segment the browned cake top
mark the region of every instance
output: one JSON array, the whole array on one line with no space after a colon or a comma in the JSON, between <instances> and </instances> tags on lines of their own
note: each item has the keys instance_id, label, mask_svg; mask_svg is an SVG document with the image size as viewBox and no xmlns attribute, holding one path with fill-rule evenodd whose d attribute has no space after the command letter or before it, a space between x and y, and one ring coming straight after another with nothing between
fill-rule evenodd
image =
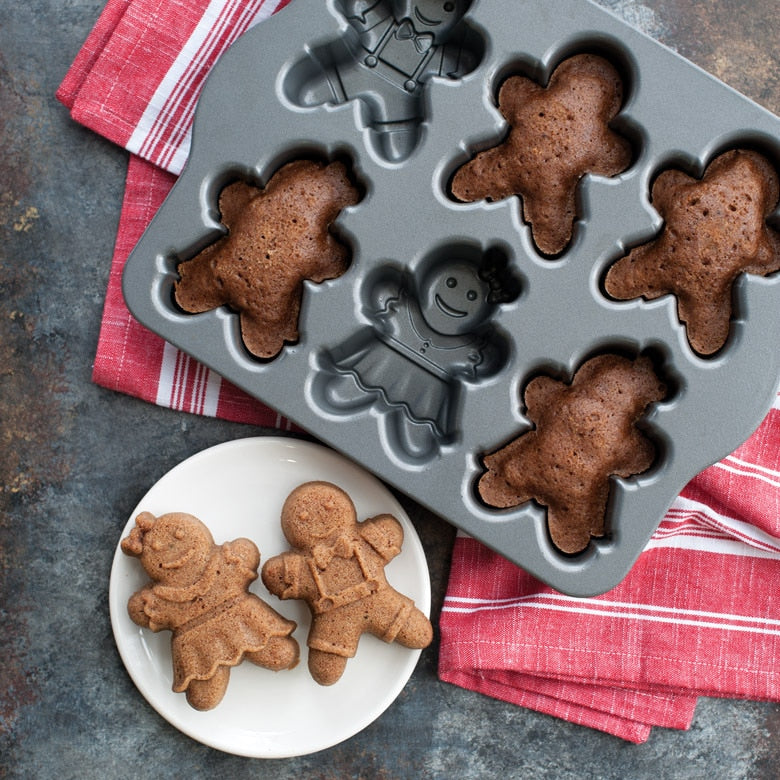
<instances>
[{"instance_id":1,"label":"browned cake top","mask_svg":"<svg viewBox=\"0 0 780 780\"><path fill-rule=\"evenodd\" d=\"M178 266L180 278L175 287L176 302L186 311L197 314L226 304L240 313L242 338L247 349L258 357L269 358L277 355L285 341L295 341L298 336L298 322L304 279L319 282L341 276L349 265L349 251L328 230L343 208L357 203L360 194L341 163L326 164L308 160L297 160L280 168L263 189L240 180L225 187L219 196L219 211L228 234Z\"/></svg>"},{"instance_id":2,"label":"browned cake top","mask_svg":"<svg viewBox=\"0 0 780 780\"><path fill-rule=\"evenodd\" d=\"M664 220L662 232L653 240L636 248L612 265L606 276L605 287L609 295L622 300L640 297L652 299L671 293L677 297L678 316L685 325L689 343L696 352L705 355L713 354L724 345L729 333L732 310L732 286L742 272L764 275L780 269L780 234L765 221L778 205L779 189L777 172L765 158L754 151L732 150L717 157L708 167L700 181L678 170L664 171L652 186L652 203Z\"/></svg>"},{"instance_id":3,"label":"browned cake top","mask_svg":"<svg viewBox=\"0 0 780 780\"><path fill-rule=\"evenodd\" d=\"M570 242L576 213L576 187L586 173L613 176L628 168L632 157L630 143L609 128L609 123L619 111L623 100L622 80L614 67L604 58L589 53L568 58L555 69L546 88L523 76L512 76L502 84L498 97L499 109L509 124L508 136L500 145L481 152L456 172L451 185L452 195L460 201L498 200L513 196L521 197L524 218L531 226L534 242L542 253L553 255L562 252Z\"/></svg>"},{"instance_id":4,"label":"browned cake top","mask_svg":"<svg viewBox=\"0 0 780 780\"><path fill-rule=\"evenodd\" d=\"M555 546L567 553L578 552L587 546L590 536L603 536L610 476L626 477L646 471L656 458L653 443L635 426L650 403L661 400L666 392L649 359L644 357L633 360L617 355L605 354L590 359L577 371L571 384L546 376L537 377L527 384L524 396L528 417L536 427L483 459L487 470L478 484L479 494L487 504L497 507L512 507L533 499L547 507L548 527Z\"/></svg>"}]
</instances>

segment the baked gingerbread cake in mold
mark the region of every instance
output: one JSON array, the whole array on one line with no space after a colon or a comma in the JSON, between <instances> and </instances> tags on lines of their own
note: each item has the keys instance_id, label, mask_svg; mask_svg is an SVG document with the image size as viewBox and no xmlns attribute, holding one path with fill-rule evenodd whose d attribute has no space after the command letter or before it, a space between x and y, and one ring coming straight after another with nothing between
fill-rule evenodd
<instances>
[{"instance_id":1,"label":"baked gingerbread cake in mold","mask_svg":"<svg viewBox=\"0 0 780 780\"><path fill-rule=\"evenodd\" d=\"M439 0L296 0L238 40L210 73L196 112L190 157L182 175L128 260L124 276L124 297L138 320L246 391L558 590L579 596L605 592L621 581L687 480L737 447L758 426L776 396L780 367L775 343L780 324L776 239L780 222L775 185L780 159L780 120L588 0L443 2ZM613 421L597 441L645 442L642 461L603 463L591 479L599 498L572 543L563 540L551 497L517 484L518 503L494 501L486 486L498 453L540 435L544 424L529 390L573 388L588 365L652 365L654 385L615 423L609 397L593 415ZM709 183L732 157L756 162L734 191L756 193L749 221L763 238L743 237L743 261L728 264L726 335L713 349L696 341L681 286L659 281L645 269L642 286L616 287L623 261L665 241L680 188ZM240 270L242 294L224 295L223 251L237 237L235 202L259 201L289 169L343 172L345 189L329 203L327 218L316 221L312 185L301 183L296 207L265 210L261 241ZM258 350L246 330L246 296L262 311L269 291L247 271L269 253L271 234L280 276L294 304L279 305L274 343ZM312 218L317 238L339 257L329 268L312 273L280 239L294 235L293 248L310 239L292 226ZM188 269L202 264L209 288L199 309L184 298ZM508 180L467 193L460 184L481 165L478 179ZM556 419L557 437L581 434L582 420L571 410L569 431ZM556 224L556 241L539 238L540 225ZM551 146L521 150L523 136ZM504 169L522 156L522 176Z\"/></svg>"},{"instance_id":2,"label":"baked gingerbread cake in mold","mask_svg":"<svg viewBox=\"0 0 780 780\"><path fill-rule=\"evenodd\" d=\"M576 200L578 184L584 175L616 176L626 170L632 159L631 143L610 126L623 104L623 84L617 69L604 57L588 53L569 56L557 65L545 86L531 78L516 74L507 77L498 90L497 106L510 128L502 142L479 153L455 172L450 187L453 196L459 201L498 200L517 196L521 201L523 218L530 228L535 247L543 254L556 255L564 251L570 240L577 213Z\"/></svg>"},{"instance_id":3,"label":"baked gingerbread cake in mold","mask_svg":"<svg viewBox=\"0 0 780 780\"><path fill-rule=\"evenodd\" d=\"M287 163L274 173L265 187L257 187L240 179L224 186L219 195L218 210L226 234L177 267L179 278L174 287L176 303L189 313L199 313L228 305L239 313L242 342L255 357L275 358L286 341L295 342L298 336L297 324L305 280L317 283L340 276L349 266L349 250L328 230L343 208L357 203L360 197L359 189L349 179L345 166L338 162L324 164L312 160L302 159Z\"/></svg>"},{"instance_id":4,"label":"baked gingerbread cake in mold","mask_svg":"<svg viewBox=\"0 0 780 780\"><path fill-rule=\"evenodd\" d=\"M780 231L770 225L768 219L778 207L780 188L777 171L764 156L752 150L731 149L710 162L700 180L676 169L665 170L652 184L652 205L664 219L664 225L658 237L633 249L609 268L605 278L605 287L608 294L621 301L639 297L651 300L670 293L676 297L678 317L685 326L689 344L698 353L709 357L727 342L732 315L732 287L741 274L748 273L764 276L780 270Z\"/></svg>"},{"instance_id":5,"label":"baked gingerbread cake in mold","mask_svg":"<svg viewBox=\"0 0 780 780\"><path fill-rule=\"evenodd\" d=\"M548 375L535 376L522 391L525 414L535 426L484 458L485 471L478 483L479 496L489 505L500 508L516 507L533 499L546 507L548 529L553 544L564 553L579 554L589 543L591 538L605 535L605 519L612 477L629 478L648 471L656 459L656 449L648 433L640 427L647 406L665 399L668 391L647 355L631 359L618 354L601 353L581 364L569 383Z\"/></svg>"}]
</instances>

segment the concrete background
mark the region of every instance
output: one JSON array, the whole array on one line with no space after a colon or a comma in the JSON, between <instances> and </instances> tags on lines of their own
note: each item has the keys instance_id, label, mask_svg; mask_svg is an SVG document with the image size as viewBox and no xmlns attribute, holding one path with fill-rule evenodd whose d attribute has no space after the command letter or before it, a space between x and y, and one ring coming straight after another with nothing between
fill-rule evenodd
<instances>
[{"instance_id":1,"label":"concrete background","mask_svg":"<svg viewBox=\"0 0 780 780\"><path fill-rule=\"evenodd\" d=\"M94 386L90 377L123 189L127 154L75 124L52 96L103 6L102 0L0 0L0 486L0 777L119 778L173 777L376 778L739 778L772 779L780 776L780 705L702 698L689 733L655 729L647 744L638 746L441 683L436 677L437 645L425 650L410 683L386 713L359 735L327 751L296 759L265 761L228 756L190 740L158 716L135 689L117 654L109 624L107 589L112 556L127 515L149 487L177 462L212 444L259 433L256 429L169 411ZM777 0L653 0L600 2L774 112L780 113L780 24ZM435 620L443 597L454 529L400 496L420 533L431 568Z\"/></svg>"}]
</instances>

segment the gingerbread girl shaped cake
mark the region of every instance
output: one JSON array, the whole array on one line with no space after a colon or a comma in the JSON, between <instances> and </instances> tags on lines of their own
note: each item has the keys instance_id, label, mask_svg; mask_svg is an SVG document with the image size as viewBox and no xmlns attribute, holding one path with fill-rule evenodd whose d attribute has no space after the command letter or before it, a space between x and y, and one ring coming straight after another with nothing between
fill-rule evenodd
<instances>
[{"instance_id":1,"label":"gingerbread girl shaped cake","mask_svg":"<svg viewBox=\"0 0 780 780\"><path fill-rule=\"evenodd\" d=\"M172 630L173 691L186 693L188 704L199 710L211 710L222 700L228 685L231 668L245 659L259 666L276 671L295 667L299 658L299 645L291 635L297 624L284 618L255 594L248 592L249 584L256 579L260 556L255 544L246 538L216 545L207 527L193 515L172 512L158 517L144 511L136 519L136 525L120 545L124 553L138 558L152 582L130 596L127 611L134 622L153 631Z\"/></svg>"}]
</instances>

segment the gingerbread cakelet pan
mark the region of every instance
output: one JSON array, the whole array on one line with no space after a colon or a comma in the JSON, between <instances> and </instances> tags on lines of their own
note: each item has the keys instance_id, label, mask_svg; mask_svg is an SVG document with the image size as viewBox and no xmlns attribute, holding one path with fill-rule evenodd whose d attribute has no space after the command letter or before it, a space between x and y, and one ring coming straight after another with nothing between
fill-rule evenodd
<instances>
[{"instance_id":1,"label":"gingerbread cakelet pan","mask_svg":"<svg viewBox=\"0 0 780 780\"><path fill-rule=\"evenodd\" d=\"M587 0L454 0L296 0L276 16L243 35L214 67L197 106L190 157L181 176L129 259L124 276L124 297L138 321L388 482L561 592L577 595L603 594L621 581L688 480L748 439L773 403L780 374L780 214L779 210L780 120Z\"/></svg>"}]
</instances>

